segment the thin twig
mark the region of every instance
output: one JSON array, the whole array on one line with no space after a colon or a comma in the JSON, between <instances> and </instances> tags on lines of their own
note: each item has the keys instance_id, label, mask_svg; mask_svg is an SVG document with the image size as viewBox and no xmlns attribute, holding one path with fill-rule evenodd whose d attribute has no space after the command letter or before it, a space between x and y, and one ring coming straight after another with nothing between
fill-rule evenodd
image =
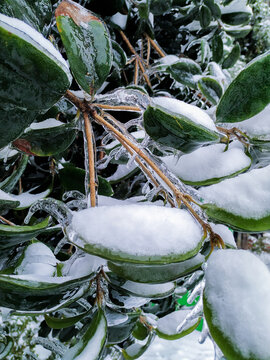
<instances>
[{"instance_id":1,"label":"thin twig","mask_svg":"<svg viewBox=\"0 0 270 360\"><path fill-rule=\"evenodd\" d=\"M88 114L85 112L83 112L84 123L86 136L87 140L87 146L89 165L89 177L90 197L90 203L91 207L95 207L96 205L96 194L95 163L94 158L95 156L94 151L93 136L92 127L89 118Z\"/></svg>"},{"instance_id":2,"label":"thin twig","mask_svg":"<svg viewBox=\"0 0 270 360\"><path fill-rule=\"evenodd\" d=\"M137 85L138 85L138 61L136 58L135 63L134 78L134 84Z\"/></svg>"},{"instance_id":3,"label":"thin twig","mask_svg":"<svg viewBox=\"0 0 270 360\"><path fill-rule=\"evenodd\" d=\"M0 215L0 220L1 220L7 224L11 226L16 226L14 223L8 220L1 216Z\"/></svg>"},{"instance_id":4,"label":"thin twig","mask_svg":"<svg viewBox=\"0 0 270 360\"><path fill-rule=\"evenodd\" d=\"M157 42L152 39L151 38L148 34L144 33L146 34L144 34L148 41L150 41L150 42L152 46L161 57L165 57L167 55L164 52L157 43Z\"/></svg>"},{"instance_id":5,"label":"thin twig","mask_svg":"<svg viewBox=\"0 0 270 360\"><path fill-rule=\"evenodd\" d=\"M151 44L149 38L147 38L147 55L146 62L147 66L149 66L150 58L151 49L151 45L149 44Z\"/></svg>"},{"instance_id":6,"label":"thin twig","mask_svg":"<svg viewBox=\"0 0 270 360\"><path fill-rule=\"evenodd\" d=\"M114 110L132 111L139 112L142 110L138 107L134 106L118 105L120 106L113 105L101 104L97 103L93 103L93 105L98 107L98 108L110 110Z\"/></svg>"}]
</instances>

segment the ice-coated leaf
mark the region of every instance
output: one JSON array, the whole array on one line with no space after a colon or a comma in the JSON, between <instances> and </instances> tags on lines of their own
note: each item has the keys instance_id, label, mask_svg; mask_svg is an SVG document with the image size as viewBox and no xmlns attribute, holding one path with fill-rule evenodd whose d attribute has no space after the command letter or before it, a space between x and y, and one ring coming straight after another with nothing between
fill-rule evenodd
<instances>
[{"instance_id":1,"label":"ice-coated leaf","mask_svg":"<svg viewBox=\"0 0 270 360\"><path fill-rule=\"evenodd\" d=\"M252 15L252 10L250 6L248 5L246 0L233 0L228 4L220 7L222 15L221 16L221 20L225 23L231 25L239 25L246 24L250 19Z\"/></svg>"},{"instance_id":2,"label":"ice-coated leaf","mask_svg":"<svg viewBox=\"0 0 270 360\"><path fill-rule=\"evenodd\" d=\"M221 16L221 12L219 4L218 4L213 0L204 0L204 4L210 9L212 14L214 18L219 19Z\"/></svg>"},{"instance_id":3,"label":"ice-coated leaf","mask_svg":"<svg viewBox=\"0 0 270 360\"><path fill-rule=\"evenodd\" d=\"M216 105L221 97L223 92L223 88L215 78L209 76L201 77L198 82L198 87L201 92L212 104Z\"/></svg>"},{"instance_id":4,"label":"ice-coated leaf","mask_svg":"<svg viewBox=\"0 0 270 360\"><path fill-rule=\"evenodd\" d=\"M222 67L225 69L233 67L239 58L240 56L241 49L239 43L236 43L229 54L225 57L222 63Z\"/></svg>"},{"instance_id":5,"label":"ice-coated leaf","mask_svg":"<svg viewBox=\"0 0 270 360\"><path fill-rule=\"evenodd\" d=\"M202 4L199 10L199 18L200 24L202 28L206 28L208 27L210 23L212 18L212 14L211 11L208 6Z\"/></svg>"},{"instance_id":6,"label":"ice-coated leaf","mask_svg":"<svg viewBox=\"0 0 270 360\"><path fill-rule=\"evenodd\" d=\"M47 35L49 25L51 21L52 13L52 6L50 0L6 0L2 0L0 6L0 12L8 16L17 18L23 21L37 30L41 32L45 35Z\"/></svg>"},{"instance_id":7,"label":"ice-coated leaf","mask_svg":"<svg viewBox=\"0 0 270 360\"><path fill-rule=\"evenodd\" d=\"M87 252L114 261L121 261L137 263L160 264L177 262L185 260L197 254L202 244L203 238L203 232L199 225L187 211L174 208L169 208L152 205L119 205L117 206L101 206L80 211L73 214L72 223L66 230L68 237L69 235L76 244ZM106 226L102 225L105 218L106 220ZM125 240L119 242L119 237ZM147 240L147 248L145 245Z\"/></svg>"},{"instance_id":8,"label":"ice-coated leaf","mask_svg":"<svg viewBox=\"0 0 270 360\"><path fill-rule=\"evenodd\" d=\"M228 35L232 36L236 38L243 38L247 36L252 29L253 28L249 25L241 26L226 26L224 23L224 29Z\"/></svg>"},{"instance_id":9,"label":"ice-coated leaf","mask_svg":"<svg viewBox=\"0 0 270 360\"><path fill-rule=\"evenodd\" d=\"M112 276L112 274L108 274L110 278L112 285L120 288L127 292L129 294L136 296L148 298L163 298L168 296L172 294L175 288L175 284L173 282L160 284L144 284L127 280L123 282L123 279Z\"/></svg>"},{"instance_id":10,"label":"ice-coated leaf","mask_svg":"<svg viewBox=\"0 0 270 360\"><path fill-rule=\"evenodd\" d=\"M92 96L99 89L109 74L112 62L112 53L111 44L108 31L104 23L91 12L73 1L62 1L56 10L55 14L58 30L66 50L72 72L76 80L82 89Z\"/></svg>"},{"instance_id":11,"label":"ice-coated leaf","mask_svg":"<svg viewBox=\"0 0 270 360\"><path fill-rule=\"evenodd\" d=\"M219 141L219 135L213 121L205 111L195 106L176 99L164 97L152 98L152 102L144 113L144 123L145 129L149 136L158 142L167 146L186 152L190 152L204 144Z\"/></svg>"},{"instance_id":12,"label":"ice-coated leaf","mask_svg":"<svg viewBox=\"0 0 270 360\"><path fill-rule=\"evenodd\" d=\"M270 52L266 52L266 53L256 58L245 67L233 81L226 90L218 105L216 113L217 121L220 122L237 122L245 120L255 115L263 110L267 106L270 101Z\"/></svg>"},{"instance_id":13,"label":"ice-coated leaf","mask_svg":"<svg viewBox=\"0 0 270 360\"><path fill-rule=\"evenodd\" d=\"M35 123L31 124L29 128L16 140L11 144L17 149L24 152L29 155L40 156L49 156L60 153L67 149L73 142L75 138L77 128L75 122L69 123L65 123L58 121L54 119L48 119L39 123Z\"/></svg>"},{"instance_id":14,"label":"ice-coated leaf","mask_svg":"<svg viewBox=\"0 0 270 360\"><path fill-rule=\"evenodd\" d=\"M150 5L150 11L155 15L163 15L167 11L171 9L172 4L172 0L166 0L168 1L160 0L151 0Z\"/></svg>"},{"instance_id":15,"label":"ice-coated leaf","mask_svg":"<svg viewBox=\"0 0 270 360\"><path fill-rule=\"evenodd\" d=\"M172 172L184 182L191 185L209 185L220 182L226 178L233 177L247 170L251 164L251 158L245 154L243 146L237 141L231 143L227 150L225 144L218 144L210 145L206 147L202 147L189 154L182 155L179 159L178 157L173 155L163 157L162 160Z\"/></svg>"},{"instance_id":16,"label":"ice-coated leaf","mask_svg":"<svg viewBox=\"0 0 270 360\"><path fill-rule=\"evenodd\" d=\"M157 322L157 327L155 330L158 336L165 339L170 340L174 340L178 339L187 335L196 329L200 322L202 318L197 317L187 322L183 329L179 333L177 330L178 326L183 322L188 314L189 314L190 310L179 310L171 313L161 318Z\"/></svg>"},{"instance_id":17,"label":"ice-coated leaf","mask_svg":"<svg viewBox=\"0 0 270 360\"><path fill-rule=\"evenodd\" d=\"M11 192L15 186L18 182L25 170L28 162L28 155L23 155L18 165L17 169L13 171L13 173L1 182L0 185L1 190L7 192Z\"/></svg>"},{"instance_id":18,"label":"ice-coated leaf","mask_svg":"<svg viewBox=\"0 0 270 360\"><path fill-rule=\"evenodd\" d=\"M0 210L1 214L2 212L10 209L15 208L19 205L19 202L14 199L8 194L1 190L0 191Z\"/></svg>"},{"instance_id":19,"label":"ice-coated leaf","mask_svg":"<svg viewBox=\"0 0 270 360\"><path fill-rule=\"evenodd\" d=\"M67 63L49 40L45 39L40 33L23 21L0 14L0 44L1 48L0 63L1 86L0 91L1 107L4 111L17 109L26 109L34 111L48 108L58 101L70 86L71 77Z\"/></svg>"},{"instance_id":20,"label":"ice-coated leaf","mask_svg":"<svg viewBox=\"0 0 270 360\"><path fill-rule=\"evenodd\" d=\"M142 343L136 342L130 345L125 349L122 350L122 353L125 359L131 360L136 359L143 355L145 352L150 346L155 336L154 332L150 333L146 342L144 343Z\"/></svg>"},{"instance_id":21,"label":"ice-coated leaf","mask_svg":"<svg viewBox=\"0 0 270 360\"><path fill-rule=\"evenodd\" d=\"M108 327L108 343L111 344L115 344L120 343L127 339L129 337L133 330L140 314L139 312L131 312L125 314L129 317L128 318L125 322L118 325Z\"/></svg>"},{"instance_id":22,"label":"ice-coated leaf","mask_svg":"<svg viewBox=\"0 0 270 360\"><path fill-rule=\"evenodd\" d=\"M18 202L16 209L24 209L29 207L36 201L44 198L48 196L51 191L51 189L50 188L46 190L39 193L30 193L35 190L37 189L35 188L32 189L26 192L24 192L18 195L10 194L8 194L11 200Z\"/></svg>"},{"instance_id":23,"label":"ice-coated leaf","mask_svg":"<svg viewBox=\"0 0 270 360\"><path fill-rule=\"evenodd\" d=\"M37 275L33 275L29 274L25 275L6 275L0 274L0 306L6 307L20 311L39 311L49 309L57 305L60 306L62 301L67 300L77 293L80 292L82 297L85 291L83 285L90 281L94 276L94 274L78 278L70 277L52 277Z\"/></svg>"},{"instance_id":24,"label":"ice-coated leaf","mask_svg":"<svg viewBox=\"0 0 270 360\"><path fill-rule=\"evenodd\" d=\"M3 249L10 248L20 243L22 243L30 240L35 237L39 234L43 232L48 227L49 219L50 218L47 218L39 223L31 226L15 226L0 224L0 249Z\"/></svg>"},{"instance_id":25,"label":"ice-coated leaf","mask_svg":"<svg viewBox=\"0 0 270 360\"><path fill-rule=\"evenodd\" d=\"M5 359L7 355L9 355L11 351L12 350L14 345L14 341L12 337L8 336L7 336L3 339L2 337L0 344L0 359Z\"/></svg>"},{"instance_id":26,"label":"ice-coated leaf","mask_svg":"<svg viewBox=\"0 0 270 360\"><path fill-rule=\"evenodd\" d=\"M69 317L56 317L49 315L45 314L45 320L48 326L53 329L62 329L67 328L73 325L74 325L85 317L89 314L89 311L86 311L82 313L81 314Z\"/></svg>"},{"instance_id":27,"label":"ice-coated leaf","mask_svg":"<svg viewBox=\"0 0 270 360\"><path fill-rule=\"evenodd\" d=\"M62 360L98 360L106 342L107 330L107 322L103 310L99 308L95 313L86 331L76 344L74 345L63 354Z\"/></svg>"},{"instance_id":28,"label":"ice-coated leaf","mask_svg":"<svg viewBox=\"0 0 270 360\"><path fill-rule=\"evenodd\" d=\"M108 261L108 265L109 269L119 276L125 279L140 283L164 283L175 280L192 272L199 268L203 263L205 259L204 256L199 253L195 257L181 262L169 264L156 265L138 264L114 262Z\"/></svg>"},{"instance_id":29,"label":"ice-coated leaf","mask_svg":"<svg viewBox=\"0 0 270 360\"><path fill-rule=\"evenodd\" d=\"M212 40L212 45L213 61L218 63L222 59L223 55L223 43L222 39L220 35L215 35Z\"/></svg>"},{"instance_id":30,"label":"ice-coated leaf","mask_svg":"<svg viewBox=\"0 0 270 360\"><path fill-rule=\"evenodd\" d=\"M270 273L268 269L258 257L247 251L241 250L220 250L213 253L208 262L205 277L206 282L204 292L204 313L211 335L228 360L268 360L270 357L270 349L269 345L270 337L270 314L269 310L270 292L268 285L270 281Z\"/></svg>"},{"instance_id":31,"label":"ice-coated leaf","mask_svg":"<svg viewBox=\"0 0 270 360\"><path fill-rule=\"evenodd\" d=\"M231 227L245 231L254 232L260 232L270 230L270 190L268 184L268 180L270 173L270 165L263 168L254 169L244 174L241 174L231 179L227 179L219 183L200 189L199 192L204 202L202 206L209 217L218 222L227 224Z\"/></svg>"},{"instance_id":32,"label":"ice-coated leaf","mask_svg":"<svg viewBox=\"0 0 270 360\"><path fill-rule=\"evenodd\" d=\"M178 60L178 61L167 67L167 70L173 78L174 79L179 82L194 89L196 88L197 78L197 76L202 74L202 71L200 66L194 61L190 59L182 58Z\"/></svg>"}]
</instances>

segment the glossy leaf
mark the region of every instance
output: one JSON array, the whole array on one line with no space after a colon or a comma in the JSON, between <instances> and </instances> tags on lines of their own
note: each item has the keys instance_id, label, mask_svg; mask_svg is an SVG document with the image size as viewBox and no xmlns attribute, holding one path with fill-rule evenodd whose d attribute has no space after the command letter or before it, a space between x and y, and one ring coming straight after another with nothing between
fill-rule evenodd
<instances>
[{"instance_id":1,"label":"glossy leaf","mask_svg":"<svg viewBox=\"0 0 270 360\"><path fill-rule=\"evenodd\" d=\"M15 201L9 200L4 200L0 198L0 214L6 211L7 210L17 208L15 207L19 206L19 202L14 200Z\"/></svg>"},{"instance_id":2,"label":"glossy leaf","mask_svg":"<svg viewBox=\"0 0 270 360\"><path fill-rule=\"evenodd\" d=\"M163 15L167 11L171 9L172 4L172 0L165 0L167 1L161 0L151 0L150 5L150 11L155 15Z\"/></svg>"},{"instance_id":3,"label":"glossy leaf","mask_svg":"<svg viewBox=\"0 0 270 360\"><path fill-rule=\"evenodd\" d=\"M231 123L245 120L255 115L264 109L266 105L270 102L270 75L270 57L270 53L268 52L256 58L243 69L228 87L220 101L217 108L216 115L218 122L231 122Z\"/></svg>"},{"instance_id":4,"label":"glossy leaf","mask_svg":"<svg viewBox=\"0 0 270 360\"><path fill-rule=\"evenodd\" d=\"M148 348L149 348L151 344L154 339L154 332L150 333L147 340L145 344L137 343L136 342L130 345L125 349L122 350L123 357L126 359L131 360L136 359L143 355Z\"/></svg>"},{"instance_id":5,"label":"glossy leaf","mask_svg":"<svg viewBox=\"0 0 270 360\"><path fill-rule=\"evenodd\" d=\"M1 49L0 60L0 73L1 81L0 96L2 109L7 110L14 111L14 107L35 111L48 108L58 101L70 86L71 78L67 64L60 54L54 47L50 41L45 39L39 32L23 22L17 19L8 17L0 14L0 45Z\"/></svg>"},{"instance_id":6,"label":"glossy leaf","mask_svg":"<svg viewBox=\"0 0 270 360\"><path fill-rule=\"evenodd\" d=\"M204 4L210 9L212 14L215 19L219 19L221 16L221 11L219 5L213 0L204 0Z\"/></svg>"},{"instance_id":7,"label":"glossy leaf","mask_svg":"<svg viewBox=\"0 0 270 360\"><path fill-rule=\"evenodd\" d=\"M0 183L0 189L3 191L7 192L11 192L18 182L25 170L27 165L29 156L27 155L23 155L18 165L17 169L13 171L13 173Z\"/></svg>"},{"instance_id":8,"label":"glossy leaf","mask_svg":"<svg viewBox=\"0 0 270 360\"><path fill-rule=\"evenodd\" d=\"M250 21L251 17L252 14L249 12L231 12L233 13L229 13L223 14L221 16L221 20L225 23L231 25L242 25L246 24Z\"/></svg>"},{"instance_id":9,"label":"glossy leaf","mask_svg":"<svg viewBox=\"0 0 270 360\"><path fill-rule=\"evenodd\" d=\"M218 63L219 62L220 62L223 56L223 43L222 39L220 35L215 35L212 40L212 45L213 61Z\"/></svg>"},{"instance_id":10,"label":"glossy leaf","mask_svg":"<svg viewBox=\"0 0 270 360\"><path fill-rule=\"evenodd\" d=\"M36 124L37 128L31 128L16 140L13 142L13 146L19 150L24 152L29 155L40 156L49 156L60 153L67 149L73 142L75 138L77 128L75 123L67 123L69 124L62 123L46 127L41 125L45 122L43 122Z\"/></svg>"},{"instance_id":11,"label":"glossy leaf","mask_svg":"<svg viewBox=\"0 0 270 360\"><path fill-rule=\"evenodd\" d=\"M74 2L70 1L62 1L55 12L58 30L66 50L72 72L76 80L82 89L90 95L94 95L106 79L110 72L112 60L112 53L111 44L108 31L104 23L91 12Z\"/></svg>"},{"instance_id":12,"label":"glossy leaf","mask_svg":"<svg viewBox=\"0 0 270 360\"><path fill-rule=\"evenodd\" d=\"M197 78L196 80L196 75L201 75L202 71L199 65L194 61L190 59L186 59L182 58L168 67L167 70L173 78L174 79L184 85L188 86L192 88L196 88Z\"/></svg>"},{"instance_id":13,"label":"glossy leaf","mask_svg":"<svg viewBox=\"0 0 270 360\"><path fill-rule=\"evenodd\" d=\"M20 243L22 243L30 240L35 237L39 234L43 232L48 226L49 220L49 218L48 218L35 225L29 226L13 226L0 224L0 249L3 249L10 248Z\"/></svg>"},{"instance_id":14,"label":"glossy leaf","mask_svg":"<svg viewBox=\"0 0 270 360\"><path fill-rule=\"evenodd\" d=\"M169 264L157 265L138 264L115 262L108 261L108 265L109 269L122 278L125 279L140 283L164 283L175 280L190 273L194 271L200 267L204 261L204 257L200 254L199 254L194 257L190 259L181 262Z\"/></svg>"},{"instance_id":15,"label":"glossy leaf","mask_svg":"<svg viewBox=\"0 0 270 360\"><path fill-rule=\"evenodd\" d=\"M204 5L201 5L199 12L199 18L200 24L202 28L206 28L208 27L210 23L212 18L212 14L211 11L208 6Z\"/></svg>"},{"instance_id":16,"label":"glossy leaf","mask_svg":"<svg viewBox=\"0 0 270 360\"><path fill-rule=\"evenodd\" d=\"M69 317L56 317L49 315L45 314L45 320L48 326L53 329L62 329L67 328L75 324L84 318L89 314L89 311L87 311L83 313L75 316Z\"/></svg>"},{"instance_id":17,"label":"glossy leaf","mask_svg":"<svg viewBox=\"0 0 270 360\"><path fill-rule=\"evenodd\" d=\"M6 359L6 358L10 353L13 348L14 344L14 340L10 336L6 336L3 341L1 339L0 344L1 351L0 354L0 359Z\"/></svg>"},{"instance_id":18,"label":"glossy leaf","mask_svg":"<svg viewBox=\"0 0 270 360\"><path fill-rule=\"evenodd\" d=\"M225 69L230 68L235 65L240 56L241 50L239 43L235 44L230 53L225 57L223 61L222 66Z\"/></svg>"},{"instance_id":19,"label":"glossy leaf","mask_svg":"<svg viewBox=\"0 0 270 360\"><path fill-rule=\"evenodd\" d=\"M52 6L50 0L6 0L2 0L0 6L0 12L8 16L17 18L23 21L37 30L41 32L45 35L47 35L49 26L51 21L52 13Z\"/></svg>"},{"instance_id":20,"label":"glossy leaf","mask_svg":"<svg viewBox=\"0 0 270 360\"><path fill-rule=\"evenodd\" d=\"M232 36L235 38L243 38L247 36L250 32L252 29L253 28L249 25L243 26L225 26L224 24L224 29L228 35Z\"/></svg>"},{"instance_id":21,"label":"glossy leaf","mask_svg":"<svg viewBox=\"0 0 270 360\"><path fill-rule=\"evenodd\" d=\"M131 313L127 313L128 317L128 319L123 323L114 326L108 327L108 344L115 344L120 343L127 339L131 334L135 326L137 321L140 314L138 312L135 312Z\"/></svg>"},{"instance_id":22,"label":"glossy leaf","mask_svg":"<svg viewBox=\"0 0 270 360\"><path fill-rule=\"evenodd\" d=\"M194 122L193 118L183 113L183 116L181 113L173 112L172 108L167 108L152 104L147 109L144 113L144 126L146 131L151 138L160 143L187 153L192 151L199 147L204 143L217 142L219 138L218 133L205 127L200 124Z\"/></svg>"},{"instance_id":23,"label":"glossy leaf","mask_svg":"<svg viewBox=\"0 0 270 360\"><path fill-rule=\"evenodd\" d=\"M221 97L223 92L223 88L222 87L216 79L211 77L202 77L198 82L198 87L203 95L213 104L216 105Z\"/></svg>"}]
</instances>

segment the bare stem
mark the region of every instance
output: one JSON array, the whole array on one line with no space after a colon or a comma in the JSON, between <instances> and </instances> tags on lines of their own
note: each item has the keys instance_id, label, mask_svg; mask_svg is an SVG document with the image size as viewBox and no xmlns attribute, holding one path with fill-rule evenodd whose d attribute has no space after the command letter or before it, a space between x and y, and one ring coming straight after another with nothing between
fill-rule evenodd
<instances>
[{"instance_id":1,"label":"bare stem","mask_svg":"<svg viewBox=\"0 0 270 360\"><path fill-rule=\"evenodd\" d=\"M152 39L151 38L148 34L145 33L145 35L147 39L151 44L151 45L161 57L165 57L167 55L164 52L157 43L157 42Z\"/></svg>"},{"instance_id":2,"label":"bare stem","mask_svg":"<svg viewBox=\"0 0 270 360\"><path fill-rule=\"evenodd\" d=\"M139 107L133 106L118 105L120 106L113 105L109 105L96 103L93 103L93 105L98 107L98 108L110 110L131 111L139 112L142 110Z\"/></svg>"},{"instance_id":3,"label":"bare stem","mask_svg":"<svg viewBox=\"0 0 270 360\"><path fill-rule=\"evenodd\" d=\"M95 163L94 159L95 155L94 153L93 138L92 126L91 125L88 114L85 112L83 112L84 123L86 136L87 140L87 147L89 163L89 177L90 197L90 203L91 207L95 207L96 205L96 191L95 170Z\"/></svg>"},{"instance_id":4,"label":"bare stem","mask_svg":"<svg viewBox=\"0 0 270 360\"><path fill-rule=\"evenodd\" d=\"M11 226L15 226L16 225L12 222L8 220L1 216L0 215L0 220L1 220L7 224Z\"/></svg>"}]
</instances>

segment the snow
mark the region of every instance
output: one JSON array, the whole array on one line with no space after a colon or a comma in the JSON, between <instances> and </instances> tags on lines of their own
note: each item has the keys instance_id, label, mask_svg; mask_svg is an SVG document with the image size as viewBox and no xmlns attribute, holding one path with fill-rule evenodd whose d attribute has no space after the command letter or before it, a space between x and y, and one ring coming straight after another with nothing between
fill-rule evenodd
<instances>
[{"instance_id":1,"label":"snow","mask_svg":"<svg viewBox=\"0 0 270 360\"><path fill-rule=\"evenodd\" d=\"M220 250L213 253L209 260L205 275L206 283L204 293L207 300L213 313L212 321L214 325L220 329L228 339L238 348L245 358L265 360L270 359L270 349L269 345L270 337L270 291L269 287L270 279L270 273L265 264L250 252L243 250Z\"/></svg>"},{"instance_id":2,"label":"snow","mask_svg":"<svg viewBox=\"0 0 270 360\"><path fill-rule=\"evenodd\" d=\"M224 242L226 246L234 248L238 247L236 245L236 243L233 234L233 233L227 226L220 224L209 223L213 231L219 235L220 235Z\"/></svg>"},{"instance_id":3,"label":"snow","mask_svg":"<svg viewBox=\"0 0 270 360\"><path fill-rule=\"evenodd\" d=\"M163 97L156 97L152 99L153 104L164 108L167 110L176 114L184 116L195 123L203 126L213 131L217 132L216 126L213 121L207 113L203 110L195 106L173 98Z\"/></svg>"},{"instance_id":4,"label":"snow","mask_svg":"<svg viewBox=\"0 0 270 360\"><path fill-rule=\"evenodd\" d=\"M189 154L182 155L179 159L173 155L161 158L167 166L173 173L184 181L199 182L215 178L220 178L231 175L250 166L251 164L251 160L244 152L243 146L240 142L236 141L231 143L227 151L224 151L227 145L223 144L216 144L202 147Z\"/></svg>"},{"instance_id":5,"label":"snow","mask_svg":"<svg viewBox=\"0 0 270 360\"><path fill-rule=\"evenodd\" d=\"M134 294L136 294L140 296L152 298L155 297L163 297L174 291L175 286L176 285L172 282L161 284L143 284L127 280L122 286L121 284L121 288L125 289L130 292Z\"/></svg>"},{"instance_id":6,"label":"snow","mask_svg":"<svg viewBox=\"0 0 270 360\"><path fill-rule=\"evenodd\" d=\"M136 161L134 161L128 168L126 164L119 164L115 172L110 176L106 178L107 181L112 182L118 181L128 176L138 167Z\"/></svg>"},{"instance_id":7,"label":"snow","mask_svg":"<svg viewBox=\"0 0 270 360\"><path fill-rule=\"evenodd\" d=\"M101 349L101 345L103 341L104 337L106 333L106 321L104 317L102 317L99 323L95 332L82 351L76 357L76 353L84 346L84 342L83 339L79 340L75 345L64 354L62 360L82 360L97 359Z\"/></svg>"},{"instance_id":8,"label":"snow","mask_svg":"<svg viewBox=\"0 0 270 360\"><path fill-rule=\"evenodd\" d=\"M106 265L106 261L104 261L104 259L99 258L99 257L88 254L85 253L82 257L77 257L70 267L68 260L64 265L62 271L64 274L66 270L69 267L68 274L69 275L73 277L81 277L86 276L97 270L100 266L105 265Z\"/></svg>"},{"instance_id":9,"label":"snow","mask_svg":"<svg viewBox=\"0 0 270 360\"><path fill-rule=\"evenodd\" d=\"M199 245L202 237L202 230L198 224L187 211L174 208L169 208L151 205L117 205L115 206L102 206L95 208L91 208L74 213L71 227L86 243L107 248L115 252L122 252L137 256L161 256L177 254L184 254L192 250ZM106 218L106 226L103 225Z\"/></svg>"},{"instance_id":10,"label":"snow","mask_svg":"<svg viewBox=\"0 0 270 360\"><path fill-rule=\"evenodd\" d=\"M251 137L258 137L263 138L270 139L270 104L269 104L259 113L252 117L248 119L241 122L236 123L232 124L237 128L241 130Z\"/></svg>"},{"instance_id":11,"label":"snow","mask_svg":"<svg viewBox=\"0 0 270 360\"><path fill-rule=\"evenodd\" d=\"M177 328L185 319L190 312L190 310L179 310L171 313L161 318L157 321L157 327L160 332L167 335L173 335L177 334ZM189 329L193 326L195 325L198 320L198 317L187 322L181 332L183 332Z\"/></svg>"},{"instance_id":12,"label":"snow","mask_svg":"<svg viewBox=\"0 0 270 360\"><path fill-rule=\"evenodd\" d=\"M27 247L23 255L23 259L21 263L15 270L16 274L20 275L24 275L28 274L35 275L47 276L49 277L54 275L55 271L55 267L57 263L57 260L49 247L40 242L34 242Z\"/></svg>"},{"instance_id":13,"label":"snow","mask_svg":"<svg viewBox=\"0 0 270 360\"><path fill-rule=\"evenodd\" d=\"M251 7L246 4L248 2L245 0L233 0L231 3L225 6L220 5L220 7L222 14L244 12L252 14L252 10Z\"/></svg>"},{"instance_id":14,"label":"snow","mask_svg":"<svg viewBox=\"0 0 270 360\"><path fill-rule=\"evenodd\" d=\"M123 30L125 30L128 16L122 14L118 12L115 14L110 18L111 22L117 25Z\"/></svg>"},{"instance_id":15,"label":"snow","mask_svg":"<svg viewBox=\"0 0 270 360\"><path fill-rule=\"evenodd\" d=\"M33 130L37 130L49 128L56 127L63 125L64 125L64 123L53 118L49 118L41 122L35 122L30 125L29 128L26 129L26 131Z\"/></svg>"},{"instance_id":16,"label":"snow","mask_svg":"<svg viewBox=\"0 0 270 360\"><path fill-rule=\"evenodd\" d=\"M10 194L3 192L5 191L0 190L0 200L15 201L16 201Z\"/></svg>"},{"instance_id":17,"label":"snow","mask_svg":"<svg viewBox=\"0 0 270 360\"><path fill-rule=\"evenodd\" d=\"M156 62L155 66L161 66L159 65L169 66L178 61L179 61L179 57L175 55L168 55L163 57L157 61Z\"/></svg>"},{"instance_id":18,"label":"snow","mask_svg":"<svg viewBox=\"0 0 270 360\"><path fill-rule=\"evenodd\" d=\"M49 194L51 190L49 189L37 194L31 194L30 192L34 190L35 190L35 188L23 193L19 195L11 195L11 197L15 200L13 201L18 201L20 202L20 206L19 204L18 209L26 208L31 206L35 201L42 199L49 195Z\"/></svg>"},{"instance_id":19,"label":"snow","mask_svg":"<svg viewBox=\"0 0 270 360\"><path fill-rule=\"evenodd\" d=\"M16 150L11 149L9 146L4 147L1 151L0 149L0 159L4 159L4 161L9 158L16 155L17 153L18 155L18 151Z\"/></svg>"},{"instance_id":20,"label":"snow","mask_svg":"<svg viewBox=\"0 0 270 360\"><path fill-rule=\"evenodd\" d=\"M42 34L24 22L18 19L9 17L2 14L0 14L0 26L11 33L23 38L23 39L48 56L58 64L66 73L71 83L72 77L69 71L69 66L60 53L53 45L50 41L43 37Z\"/></svg>"},{"instance_id":21,"label":"snow","mask_svg":"<svg viewBox=\"0 0 270 360\"><path fill-rule=\"evenodd\" d=\"M247 218L251 218L258 219L266 216L270 214L270 190L269 185L270 169L270 165L260 169L254 169L249 172L239 175L231 179L227 179L217 184L202 188L199 189L199 193L205 203L214 203L217 207L225 209L228 212Z\"/></svg>"},{"instance_id":22,"label":"snow","mask_svg":"<svg viewBox=\"0 0 270 360\"><path fill-rule=\"evenodd\" d=\"M214 360L214 348L212 342L208 337L203 344L199 344L198 340L200 332L195 331L190 334L180 339L176 340L166 340L156 337L154 341L151 345L149 349L140 357L140 360L199 360Z\"/></svg>"}]
</instances>

